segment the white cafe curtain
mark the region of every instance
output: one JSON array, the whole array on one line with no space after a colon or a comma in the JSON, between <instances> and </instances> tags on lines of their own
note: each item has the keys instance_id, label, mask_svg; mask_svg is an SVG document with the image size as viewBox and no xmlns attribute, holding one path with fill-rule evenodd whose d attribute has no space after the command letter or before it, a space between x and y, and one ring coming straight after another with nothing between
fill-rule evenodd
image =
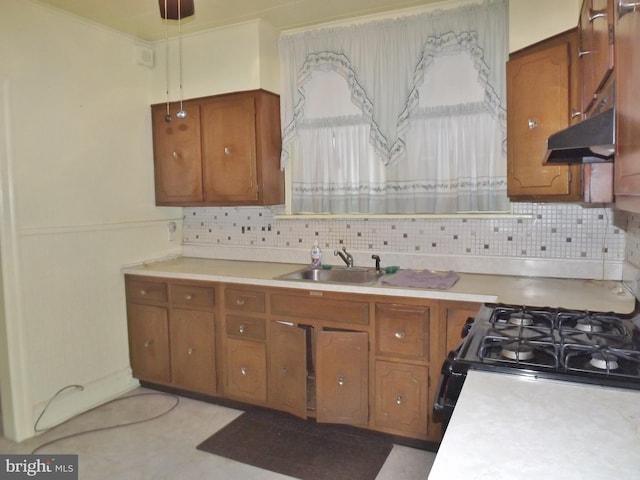
<instances>
[{"instance_id":1,"label":"white cafe curtain","mask_svg":"<svg viewBox=\"0 0 640 480\"><path fill-rule=\"evenodd\" d=\"M504 211L508 209L506 186L505 66L508 52L507 0L487 0L482 3L417 15L342 27L320 29L284 35L280 39L282 74L281 109L283 132L282 167L292 169L292 208L295 213L450 213L466 211Z\"/></svg>"}]
</instances>

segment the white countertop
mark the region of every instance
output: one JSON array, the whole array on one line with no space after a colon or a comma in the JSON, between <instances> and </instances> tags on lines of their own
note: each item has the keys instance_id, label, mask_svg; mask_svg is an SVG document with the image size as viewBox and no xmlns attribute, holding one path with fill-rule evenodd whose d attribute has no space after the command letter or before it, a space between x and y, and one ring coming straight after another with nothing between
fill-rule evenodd
<instances>
[{"instance_id":1,"label":"white countertop","mask_svg":"<svg viewBox=\"0 0 640 480\"><path fill-rule=\"evenodd\" d=\"M566 480L605 479L628 480L640 478L640 391L600 387L568 382L530 378L516 375L484 372L471 370L468 374L451 420L428 478L432 480L485 479L497 480L560 479Z\"/></svg>"},{"instance_id":2,"label":"white countertop","mask_svg":"<svg viewBox=\"0 0 640 480\"><path fill-rule=\"evenodd\" d=\"M379 283L365 286L306 282L302 281L279 280L275 278L306 266L299 264L178 257L173 259L150 262L124 268L123 273L171 278L212 281L278 287L422 298L483 303L499 303L546 307L558 307L596 311L613 311L619 313L631 313L635 305L635 298L620 282L608 281L581 280L460 273L458 282L450 289L444 290L383 286Z\"/></svg>"}]
</instances>

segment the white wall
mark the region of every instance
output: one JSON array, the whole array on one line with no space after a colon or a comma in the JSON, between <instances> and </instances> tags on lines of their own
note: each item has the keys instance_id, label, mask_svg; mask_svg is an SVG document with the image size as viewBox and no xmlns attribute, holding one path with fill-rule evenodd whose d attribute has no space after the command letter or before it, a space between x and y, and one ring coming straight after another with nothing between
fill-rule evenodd
<instances>
[{"instance_id":1,"label":"white wall","mask_svg":"<svg viewBox=\"0 0 640 480\"><path fill-rule=\"evenodd\" d=\"M126 315L120 266L144 259L180 252L180 231L173 242L168 241L167 222L175 218L181 227L182 209L154 207L149 85L154 72L133 62L134 39L25 0L2 0L0 23L0 78L2 85L0 154L2 257L6 334L0 368L5 435L18 441L33 434L33 423L50 397L67 384L83 384L85 391L61 394L39 425L44 427L122 393L135 385L130 373L126 334Z\"/></svg>"},{"instance_id":2,"label":"white wall","mask_svg":"<svg viewBox=\"0 0 640 480\"><path fill-rule=\"evenodd\" d=\"M279 89L279 64L277 46L278 32L268 23L257 20L231 26L183 36L182 41L182 83L184 99L230 92L262 88L277 93ZM164 103L167 98L167 68L166 61L167 43L163 40L153 43L156 63L152 71L151 103ZM169 39L169 100L174 101L180 100L180 48L177 36ZM170 35L176 34L174 30L169 30Z\"/></svg>"},{"instance_id":3,"label":"white wall","mask_svg":"<svg viewBox=\"0 0 640 480\"><path fill-rule=\"evenodd\" d=\"M515 51L541 40L577 26L580 7L582 0L509 0L509 22L510 52Z\"/></svg>"}]
</instances>

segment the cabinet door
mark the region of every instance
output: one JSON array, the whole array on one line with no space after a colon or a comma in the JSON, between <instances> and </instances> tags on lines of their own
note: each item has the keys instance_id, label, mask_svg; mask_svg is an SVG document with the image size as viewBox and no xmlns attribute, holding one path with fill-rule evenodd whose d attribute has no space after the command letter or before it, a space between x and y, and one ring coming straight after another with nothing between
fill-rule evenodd
<instances>
[{"instance_id":1,"label":"cabinet door","mask_svg":"<svg viewBox=\"0 0 640 480\"><path fill-rule=\"evenodd\" d=\"M183 108L188 113L186 118L180 119L173 115L170 123L165 121L166 109L160 105L152 106L154 165L156 201L156 205L180 205L185 203L202 201L203 197L200 133L200 107L196 104L184 104ZM173 106L173 111L177 111L177 107Z\"/></svg>"},{"instance_id":2,"label":"cabinet door","mask_svg":"<svg viewBox=\"0 0 640 480\"><path fill-rule=\"evenodd\" d=\"M376 361L375 408L374 420L376 425L400 434L410 434L420 437L427 437L427 420L430 407L428 391L428 369L424 366L412 365L380 361Z\"/></svg>"},{"instance_id":3,"label":"cabinet door","mask_svg":"<svg viewBox=\"0 0 640 480\"><path fill-rule=\"evenodd\" d=\"M613 47L613 0L584 0L580 15L580 58L582 85L582 103L584 112L590 110L597 93L603 85L613 69L614 64Z\"/></svg>"},{"instance_id":4,"label":"cabinet door","mask_svg":"<svg viewBox=\"0 0 640 480\"><path fill-rule=\"evenodd\" d=\"M206 202L257 202L258 196L256 165L256 156L255 101L253 95L236 95L221 98L202 104L202 115L203 135L202 139L203 151L204 196Z\"/></svg>"},{"instance_id":5,"label":"cabinet door","mask_svg":"<svg viewBox=\"0 0 640 480\"><path fill-rule=\"evenodd\" d=\"M173 308L170 313L170 338L171 364L172 380L174 385L193 391L212 394L216 392L216 377L214 349L214 317L212 312Z\"/></svg>"},{"instance_id":6,"label":"cabinet door","mask_svg":"<svg viewBox=\"0 0 640 480\"><path fill-rule=\"evenodd\" d=\"M625 14L618 18L616 26L616 112L617 130L615 166L615 182L616 204L619 208L635 212L640 212L640 96L636 93L640 83L640 63L638 59L638 47L640 43L640 11Z\"/></svg>"},{"instance_id":7,"label":"cabinet door","mask_svg":"<svg viewBox=\"0 0 640 480\"><path fill-rule=\"evenodd\" d=\"M168 322L168 312L166 308L157 306L134 304L127 305L130 359L134 377L146 381L166 383L171 382L170 368Z\"/></svg>"},{"instance_id":8,"label":"cabinet door","mask_svg":"<svg viewBox=\"0 0 640 480\"><path fill-rule=\"evenodd\" d=\"M323 331L318 333L316 343L316 385L317 421L321 422L363 425L368 424L368 334L364 332Z\"/></svg>"},{"instance_id":9,"label":"cabinet door","mask_svg":"<svg viewBox=\"0 0 640 480\"><path fill-rule=\"evenodd\" d=\"M269 406L276 409L285 411L303 418L307 417L307 380L308 374L305 361L306 355L306 334L304 330L295 326L274 322L270 325L269 340L269 371L268 380Z\"/></svg>"},{"instance_id":10,"label":"cabinet door","mask_svg":"<svg viewBox=\"0 0 640 480\"><path fill-rule=\"evenodd\" d=\"M446 308L446 354L456 348L462 339L462 330L468 318L475 318L481 305L470 307L450 307Z\"/></svg>"},{"instance_id":11,"label":"cabinet door","mask_svg":"<svg viewBox=\"0 0 640 480\"><path fill-rule=\"evenodd\" d=\"M557 165L543 165L547 150L547 141L549 136L569 126L571 98L570 93L575 81L577 68L571 68L572 58L577 48L575 31L571 37L557 39L549 46L540 46L512 57L507 64L507 114L508 194L511 198L524 199L547 198L551 200L577 200L581 197L580 174L579 166Z\"/></svg>"},{"instance_id":12,"label":"cabinet door","mask_svg":"<svg viewBox=\"0 0 640 480\"><path fill-rule=\"evenodd\" d=\"M234 339L226 339L226 393L232 397L250 402L265 403L267 398L266 371L266 347L264 343Z\"/></svg>"}]
</instances>

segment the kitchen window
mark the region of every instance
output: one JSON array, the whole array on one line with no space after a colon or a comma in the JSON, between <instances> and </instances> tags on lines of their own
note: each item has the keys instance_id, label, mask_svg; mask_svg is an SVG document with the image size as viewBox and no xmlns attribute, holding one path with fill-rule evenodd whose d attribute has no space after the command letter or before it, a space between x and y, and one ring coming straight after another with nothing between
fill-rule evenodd
<instances>
[{"instance_id":1,"label":"kitchen window","mask_svg":"<svg viewBox=\"0 0 640 480\"><path fill-rule=\"evenodd\" d=\"M281 107L283 130L282 166L287 169L291 184L291 213L372 214L412 214L509 211L509 204L506 192L506 161L505 66L508 54L507 7L505 0L492 0L455 8L344 27L325 28L283 35L280 40L282 75Z\"/></svg>"}]
</instances>

